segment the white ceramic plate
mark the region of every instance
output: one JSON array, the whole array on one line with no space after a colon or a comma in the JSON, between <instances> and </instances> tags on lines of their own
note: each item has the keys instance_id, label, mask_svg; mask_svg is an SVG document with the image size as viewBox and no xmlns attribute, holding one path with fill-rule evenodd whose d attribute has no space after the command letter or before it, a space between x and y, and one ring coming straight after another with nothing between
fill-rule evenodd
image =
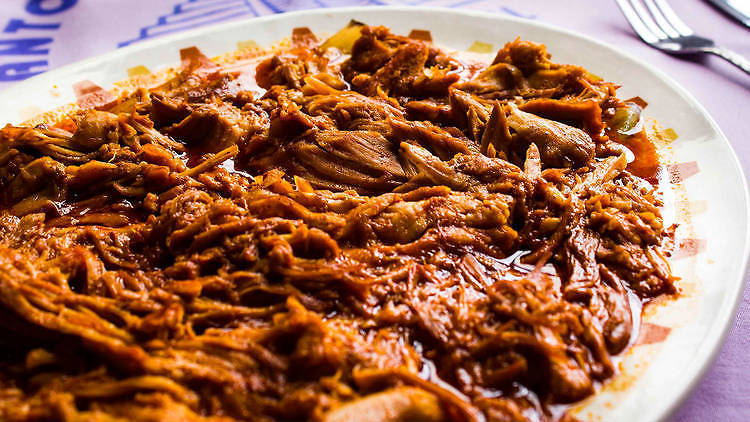
<instances>
[{"instance_id":1,"label":"white ceramic plate","mask_svg":"<svg viewBox=\"0 0 750 422\"><path fill-rule=\"evenodd\" d=\"M234 22L181 33L138 44L43 74L0 92L0 121L16 123L27 119L35 111L48 110L75 101L72 84L88 79L106 88L127 77L126 70L139 65L155 70L178 65L179 49L195 45L210 57L237 49L237 41L253 40L262 46L268 46L290 35L292 27L307 26L317 33L334 33L352 19L389 26L397 33L407 34L414 28L430 30L436 43L460 50L468 48L475 41L493 44L495 49L518 37L546 44L555 62L577 64L623 86L618 94L621 99L638 95L648 101L647 114L666 128L673 128L680 137L667 148L666 155L673 164L686 163L673 168L685 181L671 185L665 198L679 227L677 235L687 247L677 253L672 263L674 271L683 279L678 283L683 292L679 299L646 307L641 332L641 341L622 357L619 375L605 384L599 393L573 408L574 414L582 420L629 421L654 421L666 418L693 387L710 364L722 341L736 309L746 271L748 252L748 195L744 176L730 145L713 120L692 96L663 73L611 47L590 38L540 23L485 13L441 9L380 7L312 10Z\"/></svg>"}]
</instances>

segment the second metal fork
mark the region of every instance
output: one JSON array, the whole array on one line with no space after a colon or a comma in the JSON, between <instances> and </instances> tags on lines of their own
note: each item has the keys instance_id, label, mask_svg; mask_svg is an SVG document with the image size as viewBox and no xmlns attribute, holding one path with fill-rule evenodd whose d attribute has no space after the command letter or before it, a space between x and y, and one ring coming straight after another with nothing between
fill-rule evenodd
<instances>
[{"instance_id":1,"label":"second metal fork","mask_svg":"<svg viewBox=\"0 0 750 422\"><path fill-rule=\"evenodd\" d=\"M750 75L750 61L730 50L716 45L713 40L698 36L679 18L665 0L616 0L618 5L633 29L640 37L644 41L651 46L658 49L671 54L684 54L707 53L713 54L725 59Z\"/></svg>"}]
</instances>

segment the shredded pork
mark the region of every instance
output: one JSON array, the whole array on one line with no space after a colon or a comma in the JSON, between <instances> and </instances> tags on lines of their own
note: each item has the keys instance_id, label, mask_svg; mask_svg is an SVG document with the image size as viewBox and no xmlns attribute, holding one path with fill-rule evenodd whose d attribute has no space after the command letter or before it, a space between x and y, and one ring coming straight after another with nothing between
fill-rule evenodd
<instances>
[{"instance_id":1,"label":"shredded pork","mask_svg":"<svg viewBox=\"0 0 750 422\"><path fill-rule=\"evenodd\" d=\"M560 417L550 406L583 400L616 371L612 358L630 344L639 317L630 304L676 291L667 261L670 232L659 213L660 200L653 185L630 172L611 117L629 106L615 97L615 87L577 66L553 64L543 45L519 40L508 43L490 63L474 62L423 40L394 35L386 27L355 27L356 37L348 46L321 42L307 30L296 30L290 47L274 51L256 67L253 90L242 84L242 71L226 69L205 58L186 63L174 79L45 126L6 126L0 133L0 417L6 421L461 421L517 421Z\"/></svg>"}]
</instances>

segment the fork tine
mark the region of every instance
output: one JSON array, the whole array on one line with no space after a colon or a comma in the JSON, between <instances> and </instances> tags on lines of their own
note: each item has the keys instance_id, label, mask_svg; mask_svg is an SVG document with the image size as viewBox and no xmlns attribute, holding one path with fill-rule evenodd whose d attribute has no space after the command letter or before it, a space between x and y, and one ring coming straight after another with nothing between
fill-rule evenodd
<instances>
[{"instance_id":1,"label":"fork tine","mask_svg":"<svg viewBox=\"0 0 750 422\"><path fill-rule=\"evenodd\" d=\"M676 38L680 36L680 34L670 23L665 17L660 9L656 5L653 0L643 0L646 6L650 12L659 28L671 38Z\"/></svg>"},{"instance_id":2,"label":"fork tine","mask_svg":"<svg viewBox=\"0 0 750 422\"><path fill-rule=\"evenodd\" d=\"M658 37L652 33L639 17L633 8L627 0L616 0L617 3L620 9L625 16L632 29L647 43L655 43L659 41Z\"/></svg>"},{"instance_id":3,"label":"fork tine","mask_svg":"<svg viewBox=\"0 0 750 422\"><path fill-rule=\"evenodd\" d=\"M687 36L693 35L693 31L680 19L669 5L665 0L654 0L657 5L662 12L667 21L675 28L680 35Z\"/></svg>"},{"instance_id":4,"label":"fork tine","mask_svg":"<svg viewBox=\"0 0 750 422\"><path fill-rule=\"evenodd\" d=\"M631 5L632 4L633 8L638 15L645 26L660 40L667 39L668 35L663 32L656 23L653 18L645 8L640 0L630 0Z\"/></svg>"}]
</instances>

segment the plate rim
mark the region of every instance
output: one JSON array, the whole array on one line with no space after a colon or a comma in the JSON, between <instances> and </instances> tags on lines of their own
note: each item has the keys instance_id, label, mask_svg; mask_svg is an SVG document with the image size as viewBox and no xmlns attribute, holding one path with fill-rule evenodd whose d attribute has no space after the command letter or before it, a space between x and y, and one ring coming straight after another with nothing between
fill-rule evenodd
<instances>
[{"instance_id":1,"label":"plate rim","mask_svg":"<svg viewBox=\"0 0 750 422\"><path fill-rule=\"evenodd\" d=\"M750 223L750 193L746 176L738 156L731 143L708 111L690 92L662 70L650 63L640 60L636 54L580 32L545 22L521 18L501 13L433 6L350 6L342 7L306 9L233 20L181 31L133 44L58 67L14 84L0 91L0 99L20 95L29 87L50 85L56 75L75 72L100 62L171 44L187 38L197 38L204 35L253 23L289 20L311 15L338 15L350 13L367 13L373 11L391 11L397 13L409 13L426 12L474 18L509 21L567 35L594 44L612 54L621 57L631 64L651 73L675 92L682 96L682 101L687 102L701 114L731 155L731 166L740 179L746 222ZM746 223L741 267L728 287L732 295L725 294L720 303L731 300L730 306L722 306L709 330L707 338L696 350L695 356L699 362L691 367L692 371L688 375L689 381L667 393L668 400L661 401L654 411L655 420L664 420L675 413L697 387L716 360L734 323L747 281L750 258L750 225Z\"/></svg>"}]
</instances>

